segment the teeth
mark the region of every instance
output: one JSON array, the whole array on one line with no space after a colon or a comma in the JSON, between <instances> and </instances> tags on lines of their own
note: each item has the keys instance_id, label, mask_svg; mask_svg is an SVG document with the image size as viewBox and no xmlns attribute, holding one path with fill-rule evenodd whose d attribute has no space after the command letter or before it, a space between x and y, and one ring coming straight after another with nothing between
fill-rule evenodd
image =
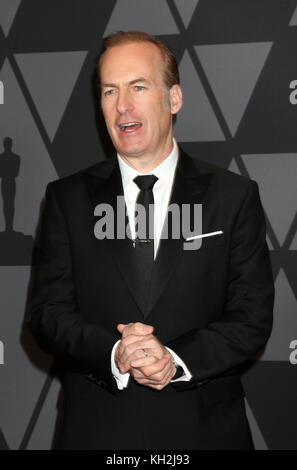
<instances>
[{"instance_id":1,"label":"teeth","mask_svg":"<svg viewBox=\"0 0 297 470\"><path fill-rule=\"evenodd\" d=\"M136 123L132 123L124 124L120 125L120 128L123 130L128 127L130 127L140 124L138 123L134 122Z\"/></svg>"}]
</instances>

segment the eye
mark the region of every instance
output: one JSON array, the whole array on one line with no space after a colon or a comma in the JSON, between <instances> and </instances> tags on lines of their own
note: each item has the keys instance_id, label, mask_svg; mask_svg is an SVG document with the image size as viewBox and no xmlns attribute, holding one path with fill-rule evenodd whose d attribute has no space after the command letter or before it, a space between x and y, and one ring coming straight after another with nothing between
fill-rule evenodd
<instances>
[{"instance_id":1,"label":"eye","mask_svg":"<svg viewBox=\"0 0 297 470\"><path fill-rule=\"evenodd\" d=\"M113 95L112 94L116 91L113 89L109 89L111 90L106 90L104 93L105 96Z\"/></svg>"},{"instance_id":2,"label":"eye","mask_svg":"<svg viewBox=\"0 0 297 470\"><path fill-rule=\"evenodd\" d=\"M145 89L145 87L144 86L136 85L135 87L136 91L141 91Z\"/></svg>"}]
</instances>

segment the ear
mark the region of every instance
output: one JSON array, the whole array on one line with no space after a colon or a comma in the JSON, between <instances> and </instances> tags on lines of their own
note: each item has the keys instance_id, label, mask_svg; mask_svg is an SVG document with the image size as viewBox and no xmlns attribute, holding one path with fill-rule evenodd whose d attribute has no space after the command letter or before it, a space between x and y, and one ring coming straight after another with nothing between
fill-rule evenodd
<instances>
[{"instance_id":1,"label":"ear","mask_svg":"<svg viewBox=\"0 0 297 470\"><path fill-rule=\"evenodd\" d=\"M181 108L183 104L183 96L181 87L177 84L176 84L171 87L171 88L169 92L170 94L170 101L171 113L173 114L177 114Z\"/></svg>"}]
</instances>

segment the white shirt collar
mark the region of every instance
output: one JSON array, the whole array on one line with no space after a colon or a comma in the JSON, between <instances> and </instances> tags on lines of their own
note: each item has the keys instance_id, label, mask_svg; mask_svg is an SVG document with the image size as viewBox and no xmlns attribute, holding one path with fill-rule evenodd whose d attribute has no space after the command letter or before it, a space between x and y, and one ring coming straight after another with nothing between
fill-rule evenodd
<instances>
[{"instance_id":1,"label":"white shirt collar","mask_svg":"<svg viewBox=\"0 0 297 470\"><path fill-rule=\"evenodd\" d=\"M147 173L142 173L133 168L126 163L118 153L117 155L118 161L121 173L123 186L124 190L129 183L131 183L137 187L133 180L136 176L140 175L149 174L153 174L158 177L158 181L156 184L160 182L162 184L169 184L171 185L178 158L178 147L176 142L173 137L173 148L170 154L156 167L151 171Z\"/></svg>"}]
</instances>

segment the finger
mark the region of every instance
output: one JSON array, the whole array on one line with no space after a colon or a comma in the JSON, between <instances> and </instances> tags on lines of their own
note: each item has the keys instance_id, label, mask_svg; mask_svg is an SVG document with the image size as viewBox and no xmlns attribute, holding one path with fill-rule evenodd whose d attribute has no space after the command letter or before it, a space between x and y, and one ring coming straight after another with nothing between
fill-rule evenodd
<instances>
[{"instance_id":1,"label":"finger","mask_svg":"<svg viewBox=\"0 0 297 470\"><path fill-rule=\"evenodd\" d=\"M122 356L118 359L119 368L123 374L124 373L131 369L132 365L133 360L140 360L142 361L144 366L148 366L152 364L157 360L154 356L145 356L143 350L141 349L137 349L130 355L126 358Z\"/></svg>"},{"instance_id":2,"label":"finger","mask_svg":"<svg viewBox=\"0 0 297 470\"><path fill-rule=\"evenodd\" d=\"M151 380L144 376L139 373L135 373L132 375L134 379L135 380L140 384L143 385L156 385L156 382L152 382ZM139 369L134 369L135 371L139 371Z\"/></svg>"},{"instance_id":3,"label":"finger","mask_svg":"<svg viewBox=\"0 0 297 470\"><path fill-rule=\"evenodd\" d=\"M140 370L141 369L135 368L131 368L130 371L130 373L134 379L138 379L145 378L145 377Z\"/></svg>"},{"instance_id":4,"label":"finger","mask_svg":"<svg viewBox=\"0 0 297 470\"><path fill-rule=\"evenodd\" d=\"M159 358L151 354L149 355L145 355L143 349L137 349L130 355L126 355L125 353L118 358L117 361L118 366L122 373L126 372L132 368L132 362L137 361L135 360L140 361L140 363L144 367L146 367L152 364L158 360Z\"/></svg>"},{"instance_id":5,"label":"finger","mask_svg":"<svg viewBox=\"0 0 297 470\"><path fill-rule=\"evenodd\" d=\"M139 379L143 379L147 381L149 381L149 379L145 376L144 375L142 372L140 368L131 368L130 370L130 374L134 377L132 378Z\"/></svg>"},{"instance_id":6,"label":"finger","mask_svg":"<svg viewBox=\"0 0 297 470\"><path fill-rule=\"evenodd\" d=\"M150 383L151 382L151 378L148 374L148 369L150 369L146 366L147 367L139 368L141 367L135 368L136 367L131 367L130 372L135 378L140 378L146 382L146 383ZM153 357L153 360L160 365L161 368L163 363L164 365L164 361L159 360L155 357ZM151 358L151 356L148 357Z\"/></svg>"},{"instance_id":7,"label":"finger","mask_svg":"<svg viewBox=\"0 0 297 470\"><path fill-rule=\"evenodd\" d=\"M167 363L168 362L172 362L173 360L172 356L170 354L166 349L164 354L164 352L162 349L160 353L160 351L156 349L153 349L145 348L145 351L150 355L157 357L158 359L154 365L155 369L147 372L151 372L150 376L151 375L157 372L163 368ZM131 366L134 367L138 367L138 368L142 367L141 362L143 358L141 357L138 359L136 359L131 362ZM167 361L163 362L164 358L167 358Z\"/></svg>"},{"instance_id":8,"label":"finger","mask_svg":"<svg viewBox=\"0 0 297 470\"><path fill-rule=\"evenodd\" d=\"M143 349L150 355L158 355L160 359L164 354L165 351L162 351L162 348L155 349L149 348L151 335L143 336L130 335L121 340L116 350L117 358L121 360L122 362L126 362L129 356L131 356L137 349L142 350L140 357L145 356ZM138 339L141 338L141 341Z\"/></svg>"},{"instance_id":9,"label":"finger","mask_svg":"<svg viewBox=\"0 0 297 470\"><path fill-rule=\"evenodd\" d=\"M153 364L154 362L158 362L160 360L164 357L164 355L161 351L161 354L157 351L154 349L146 348L145 351L148 355L144 355L144 353L140 356L141 352L139 355L137 353L135 358L132 358L132 356L129 358L131 367L140 368ZM142 351L142 349L138 350L136 351ZM154 360L150 359L153 358Z\"/></svg>"},{"instance_id":10,"label":"finger","mask_svg":"<svg viewBox=\"0 0 297 470\"><path fill-rule=\"evenodd\" d=\"M163 351L168 351L163 346L153 335L149 334L144 336L130 335L123 339L121 344L128 348L130 347L134 349L143 349L145 348L158 350Z\"/></svg>"},{"instance_id":11,"label":"finger","mask_svg":"<svg viewBox=\"0 0 297 470\"><path fill-rule=\"evenodd\" d=\"M168 367L169 362L171 362L171 360L168 356L164 356L163 358L149 366L141 368L142 373L147 377L151 378L156 374L160 373L167 365Z\"/></svg>"},{"instance_id":12,"label":"finger","mask_svg":"<svg viewBox=\"0 0 297 470\"><path fill-rule=\"evenodd\" d=\"M174 364L172 363L171 363L167 373L165 374L163 379L162 381L164 385L168 385L171 381L171 380L175 374L176 369Z\"/></svg>"},{"instance_id":13,"label":"finger","mask_svg":"<svg viewBox=\"0 0 297 470\"><path fill-rule=\"evenodd\" d=\"M164 355L169 353L162 343L152 334L145 335L141 335L143 336L131 334L121 340L121 353L123 354L124 352L128 353L132 353L136 349L145 349L149 348L155 351L154 356L158 350L160 358Z\"/></svg>"},{"instance_id":14,"label":"finger","mask_svg":"<svg viewBox=\"0 0 297 470\"><path fill-rule=\"evenodd\" d=\"M117 325L117 329L122 335L122 333L124 329L127 325L125 324L119 324Z\"/></svg>"},{"instance_id":15,"label":"finger","mask_svg":"<svg viewBox=\"0 0 297 470\"><path fill-rule=\"evenodd\" d=\"M160 377L159 375L157 380L152 376L146 379L142 376L139 377L138 381L143 385L148 386L157 390L161 390L167 386L170 383L175 372L175 367L173 364L169 364L170 367L168 369L166 373L162 373Z\"/></svg>"},{"instance_id":16,"label":"finger","mask_svg":"<svg viewBox=\"0 0 297 470\"><path fill-rule=\"evenodd\" d=\"M144 324L139 322L135 322L137 323L130 323L126 325L122 324L118 324L117 328L118 330L124 337L130 334L143 335L149 334L153 332L154 328L153 326Z\"/></svg>"},{"instance_id":17,"label":"finger","mask_svg":"<svg viewBox=\"0 0 297 470\"><path fill-rule=\"evenodd\" d=\"M167 365L160 371L155 374L148 376L148 380L149 379L151 383L158 384L164 384L168 378L169 378L172 373L172 364L170 363Z\"/></svg>"},{"instance_id":18,"label":"finger","mask_svg":"<svg viewBox=\"0 0 297 470\"><path fill-rule=\"evenodd\" d=\"M154 328L154 326L146 324L139 322L135 322L137 323L134 323L133 327L135 331L135 334L140 335L145 335L150 334L153 332Z\"/></svg>"},{"instance_id":19,"label":"finger","mask_svg":"<svg viewBox=\"0 0 297 470\"><path fill-rule=\"evenodd\" d=\"M135 342L137 342L141 339L145 339L145 337L143 336L132 335L128 335L128 336L122 339L118 345L117 350L116 350L120 356L121 355L125 352L127 347L131 344Z\"/></svg>"},{"instance_id":20,"label":"finger","mask_svg":"<svg viewBox=\"0 0 297 470\"><path fill-rule=\"evenodd\" d=\"M139 335L131 334L122 338L121 342L120 342L124 349L133 343L138 343L139 348L140 347L154 347L158 344L154 340L154 336L150 334L146 335Z\"/></svg>"},{"instance_id":21,"label":"finger","mask_svg":"<svg viewBox=\"0 0 297 470\"><path fill-rule=\"evenodd\" d=\"M140 368L148 366L159 360L159 358L155 356L151 355L147 355L149 356L144 356L138 359L131 360L133 361L128 360L129 363L132 368Z\"/></svg>"},{"instance_id":22,"label":"finger","mask_svg":"<svg viewBox=\"0 0 297 470\"><path fill-rule=\"evenodd\" d=\"M139 370L140 369L131 369L134 371L133 376L133 377L139 384L156 389L157 390L161 390L167 386L171 381L173 375L173 371L171 367L170 367L167 372L167 373L163 375L164 376L158 378L158 380L154 380L153 381L151 377L147 377L143 376Z\"/></svg>"},{"instance_id":23,"label":"finger","mask_svg":"<svg viewBox=\"0 0 297 470\"><path fill-rule=\"evenodd\" d=\"M150 340L146 341L147 340L143 340L139 342L133 342L129 344L123 342L122 346L119 350L120 357L119 357L122 362L126 362L130 361L130 362L136 359L140 359L148 355L154 355L161 359L166 353L165 349L161 347L150 348L154 344ZM138 351L139 353L135 353ZM153 352L153 354L150 353Z\"/></svg>"}]
</instances>

